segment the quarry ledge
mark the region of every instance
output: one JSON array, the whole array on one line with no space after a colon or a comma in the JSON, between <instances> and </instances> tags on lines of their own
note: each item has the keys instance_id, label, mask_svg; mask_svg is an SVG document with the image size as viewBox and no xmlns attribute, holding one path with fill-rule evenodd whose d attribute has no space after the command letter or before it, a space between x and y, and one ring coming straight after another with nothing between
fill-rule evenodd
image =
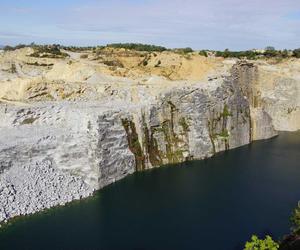
<instances>
[{"instance_id":1,"label":"quarry ledge","mask_svg":"<svg viewBox=\"0 0 300 250\"><path fill-rule=\"evenodd\" d=\"M52 66L36 66L26 54L26 49L5 54L0 59L0 82L2 87L0 93L0 202L0 221L5 221L11 218L36 212L90 196L96 191L137 171L143 171L161 166L210 157L217 153L249 144L253 141L271 138L277 135L277 130L299 130L300 119L299 74L297 70L300 61L288 61L277 64L272 64L257 62L246 63L241 61L206 58L195 55L188 59L177 54L158 54L151 58L147 66L134 65L135 60L144 60L140 55L126 54L126 60L117 53L109 54L121 60L124 68L110 67L90 59L39 59L43 63ZM158 59L162 62L158 67L153 66Z\"/></svg>"}]
</instances>

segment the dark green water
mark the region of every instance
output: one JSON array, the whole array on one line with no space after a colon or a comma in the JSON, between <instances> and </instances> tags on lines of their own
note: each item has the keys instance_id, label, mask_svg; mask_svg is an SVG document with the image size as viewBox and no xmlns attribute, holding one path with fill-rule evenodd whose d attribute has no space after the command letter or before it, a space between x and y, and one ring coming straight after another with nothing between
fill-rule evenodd
<instances>
[{"instance_id":1,"label":"dark green water","mask_svg":"<svg viewBox=\"0 0 300 250\"><path fill-rule=\"evenodd\" d=\"M75 203L66 207L53 209L48 212L17 220L0 231L0 249L115 249L192 249L215 250L242 249L244 243L253 234L263 235L267 233L272 235L276 239L289 232L289 216L300 197L300 132L294 133L282 133L279 137L270 140L257 142L225 153L221 153L210 159L202 161L196 161L177 166L166 167L132 175L113 185L109 186L97 193L95 197Z\"/></svg>"}]
</instances>

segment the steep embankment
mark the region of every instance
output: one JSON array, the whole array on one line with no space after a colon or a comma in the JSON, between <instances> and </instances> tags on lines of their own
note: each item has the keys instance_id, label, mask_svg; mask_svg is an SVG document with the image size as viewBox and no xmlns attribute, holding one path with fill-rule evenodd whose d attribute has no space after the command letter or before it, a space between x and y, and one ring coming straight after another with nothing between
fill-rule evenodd
<instances>
[{"instance_id":1,"label":"steep embankment","mask_svg":"<svg viewBox=\"0 0 300 250\"><path fill-rule=\"evenodd\" d=\"M3 88L0 97L3 103L0 107L1 122L0 151L0 222L15 216L38 211L90 195L93 191L118 180L134 172L167 164L209 157L218 152L247 144L254 140L269 138L276 135L272 122L277 116L270 111L264 97L260 81L263 76L259 65L246 62L225 61L221 62L211 58L203 59L197 55L192 56L191 61L183 56L174 55L174 64L183 65L181 74L175 82L162 76L166 70L174 68L169 53L165 62L159 59L161 66L151 65L153 58L163 58L163 52L149 59L149 55L135 57L126 63L132 67L124 66L126 59L117 54L109 54L123 63L123 67L115 69L89 59L95 55L88 55L87 59L70 58L66 59L34 59L26 56L26 49L3 56L1 60L2 70L1 76ZM199 80L185 78L184 67L189 68ZM136 61L147 59L147 66L135 65ZM118 71L126 71L127 77L116 77ZM146 74L137 78L136 73L142 71ZM15 60L16 53L22 53ZM208 66L200 64L209 61ZM197 71L198 63L201 70ZM135 77L128 78L129 74Z\"/></svg>"}]
</instances>

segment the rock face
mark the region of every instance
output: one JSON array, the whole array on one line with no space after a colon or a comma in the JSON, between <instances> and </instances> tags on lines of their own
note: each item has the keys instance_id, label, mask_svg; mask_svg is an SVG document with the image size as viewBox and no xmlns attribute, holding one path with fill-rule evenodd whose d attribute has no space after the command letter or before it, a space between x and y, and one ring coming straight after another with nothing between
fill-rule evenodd
<instances>
[{"instance_id":1,"label":"rock face","mask_svg":"<svg viewBox=\"0 0 300 250\"><path fill-rule=\"evenodd\" d=\"M295 131L300 129L300 70L299 72L300 64L299 60L294 59L294 60L284 62L279 64L271 65L265 63L261 63L257 66L258 70L257 93L258 105L266 111L272 119L272 122L276 130L289 131Z\"/></svg>"},{"instance_id":2,"label":"rock face","mask_svg":"<svg viewBox=\"0 0 300 250\"><path fill-rule=\"evenodd\" d=\"M260 95L260 89L258 85L260 78L259 80L258 66L252 63L246 61L242 61L233 66L232 70L233 80L233 85L242 87L240 88L244 96L248 101L251 120L251 140L258 140L270 138L276 135L276 133L274 130L272 119L269 113L265 110L262 99Z\"/></svg>"},{"instance_id":3,"label":"rock face","mask_svg":"<svg viewBox=\"0 0 300 250\"><path fill-rule=\"evenodd\" d=\"M232 84L231 79L225 79L223 83L214 89L205 89L195 86L192 88L177 88L162 94L158 97L157 103L144 107L137 113L131 115L131 117L123 119L122 122L128 137L129 147L136 157L136 170L142 170L166 164L182 162L187 160L196 159L202 159L211 156L217 152L247 144L251 141L251 122L250 117L249 104L242 94L239 87ZM273 136L274 131L270 132Z\"/></svg>"},{"instance_id":4,"label":"rock face","mask_svg":"<svg viewBox=\"0 0 300 250\"><path fill-rule=\"evenodd\" d=\"M158 77L137 80L106 75L95 72L87 79L77 83L66 82L60 83L61 79L54 80L55 74L47 72L44 76L29 76L24 67L16 67L14 74L3 73L2 77L8 77L13 85L21 88L6 89L1 98L0 111L0 222L18 215L28 214L88 196L97 190L135 172L160 166L165 164L182 162L187 160L208 158L218 152L241 146L256 140L269 138L276 135L273 125L274 120L281 122L273 112L272 107L267 105L265 97L261 94L259 66L252 63L228 61L204 81L172 81ZM93 71L85 70L85 74ZM6 88L8 84L4 79ZM51 80L46 75L51 75Z\"/></svg>"}]
</instances>

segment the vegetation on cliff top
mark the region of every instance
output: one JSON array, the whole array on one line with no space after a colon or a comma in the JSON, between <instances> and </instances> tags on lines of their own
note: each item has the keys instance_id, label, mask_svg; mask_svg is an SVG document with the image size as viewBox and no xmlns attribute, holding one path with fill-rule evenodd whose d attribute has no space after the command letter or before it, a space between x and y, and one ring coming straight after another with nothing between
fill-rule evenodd
<instances>
[{"instance_id":1,"label":"vegetation on cliff top","mask_svg":"<svg viewBox=\"0 0 300 250\"><path fill-rule=\"evenodd\" d=\"M38 57L42 58L46 57L49 58L63 58L68 57L68 54L65 53L60 50L60 45L54 44L52 45L33 45L32 47L34 50L35 51L31 54L29 55L32 57Z\"/></svg>"},{"instance_id":2,"label":"vegetation on cliff top","mask_svg":"<svg viewBox=\"0 0 300 250\"><path fill-rule=\"evenodd\" d=\"M157 52L161 52L166 50L168 49L162 46L150 45L146 44L134 43L114 43L112 44L108 44L107 47L116 48L121 48L133 50L140 51Z\"/></svg>"},{"instance_id":3,"label":"vegetation on cliff top","mask_svg":"<svg viewBox=\"0 0 300 250\"><path fill-rule=\"evenodd\" d=\"M54 57L66 57L66 54L59 51L62 49L74 52L93 51L98 51L107 48L124 49L138 51L151 52L155 52L172 51L184 55L194 52L194 51L191 47L170 49L161 46L137 43L116 43L108 44L105 46L63 46L58 44L48 45L38 45L34 43L28 44L30 45L21 44L14 46L6 46L2 49L5 51L12 51L23 48L27 47L31 47L38 51L38 52L32 56L38 56L38 53L46 53L54 55ZM277 50L273 47L269 46L262 50L256 50L234 51L230 51L228 48L223 51L205 50L198 51L198 54L206 57L209 55L213 55L217 57L229 58L248 59L253 60L261 58L264 59L272 58L281 59L294 57L295 58L300 58L300 48L292 50Z\"/></svg>"},{"instance_id":4,"label":"vegetation on cliff top","mask_svg":"<svg viewBox=\"0 0 300 250\"><path fill-rule=\"evenodd\" d=\"M264 50L256 50L236 51L231 51L228 49L223 50L225 51L216 51L215 54L216 57L231 58L237 58L242 59L246 58L247 59L253 60L261 58L284 58L293 57L300 58L300 49L290 50L275 50L275 48L269 46Z\"/></svg>"}]
</instances>

